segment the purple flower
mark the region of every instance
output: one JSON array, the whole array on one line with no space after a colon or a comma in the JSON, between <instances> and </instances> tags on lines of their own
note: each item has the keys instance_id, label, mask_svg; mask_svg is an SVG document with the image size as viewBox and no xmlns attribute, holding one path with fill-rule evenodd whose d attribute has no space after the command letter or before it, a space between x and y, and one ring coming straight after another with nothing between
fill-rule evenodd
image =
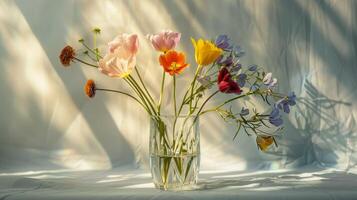
<instances>
[{"instance_id":1,"label":"purple flower","mask_svg":"<svg viewBox=\"0 0 357 200\"><path fill-rule=\"evenodd\" d=\"M269 88L270 88L274 87L277 83L277 79L272 77L272 73L270 72L271 73L267 73L263 79L263 81L264 85L265 85Z\"/></svg>"},{"instance_id":2,"label":"purple flower","mask_svg":"<svg viewBox=\"0 0 357 200\"><path fill-rule=\"evenodd\" d=\"M229 66L233 65L233 57L231 55L226 57L222 55L217 59L216 63L217 61L217 64L224 66Z\"/></svg>"},{"instance_id":3,"label":"purple flower","mask_svg":"<svg viewBox=\"0 0 357 200\"><path fill-rule=\"evenodd\" d=\"M283 124L283 121L280 114L279 113L279 109L277 108L275 106L270 114L269 118L269 122L275 126L277 126L277 127Z\"/></svg>"},{"instance_id":4,"label":"purple flower","mask_svg":"<svg viewBox=\"0 0 357 200\"><path fill-rule=\"evenodd\" d=\"M245 52L242 50L240 46L234 46L232 51L236 57L239 57L237 58L244 56Z\"/></svg>"},{"instance_id":5,"label":"purple flower","mask_svg":"<svg viewBox=\"0 0 357 200\"><path fill-rule=\"evenodd\" d=\"M245 74L239 74L237 77L237 82L240 87L244 87L244 86L246 82L247 75Z\"/></svg>"},{"instance_id":6,"label":"purple flower","mask_svg":"<svg viewBox=\"0 0 357 200\"><path fill-rule=\"evenodd\" d=\"M254 84L250 87L250 91L254 91L253 92L259 89L259 85L258 84Z\"/></svg>"},{"instance_id":7,"label":"purple flower","mask_svg":"<svg viewBox=\"0 0 357 200\"><path fill-rule=\"evenodd\" d=\"M249 71L256 71L257 69L257 65L250 65L248 68Z\"/></svg>"},{"instance_id":8,"label":"purple flower","mask_svg":"<svg viewBox=\"0 0 357 200\"><path fill-rule=\"evenodd\" d=\"M232 73L237 72L240 70L242 65L240 63L236 63L232 65L234 66L231 67L231 71Z\"/></svg>"},{"instance_id":9,"label":"purple flower","mask_svg":"<svg viewBox=\"0 0 357 200\"><path fill-rule=\"evenodd\" d=\"M286 113L290 113L290 106L294 106L296 103L296 94L295 96L294 92L289 92L287 97L286 97L282 99L277 102L276 101L275 107L280 109L284 111Z\"/></svg>"},{"instance_id":10,"label":"purple flower","mask_svg":"<svg viewBox=\"0 0 357 200\"><path fill-rule=\"evenodd\" d=\"M232 50L233 47L232 46L229 42L230 40L228 36L226 35L220 35L216 38L215 42L216 46L222 49L227 51Z\"/></svg>"},{"instance_id":11,"label":"purple flower","mask_svg":"<svg viewBox=\"0 0 357 200\"><path fill-rule=\"evenodd\" d=\"M221 64L224 60L222 59L224 59L224 55L220 55L217 59L216 62L217 64Z\"/></svg>"}]
</instances>

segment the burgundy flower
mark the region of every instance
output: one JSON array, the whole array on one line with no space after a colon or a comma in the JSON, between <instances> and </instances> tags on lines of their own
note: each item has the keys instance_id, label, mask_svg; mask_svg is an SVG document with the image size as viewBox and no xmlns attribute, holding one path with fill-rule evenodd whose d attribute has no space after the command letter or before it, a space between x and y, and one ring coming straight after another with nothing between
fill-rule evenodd
<instances>
[{"instance_id":1,"label":"burgundy flower","mask_svg":"<svg viewBox=\"0 0 357 200\"><path fill-rule=\"evenodd\" d=\"M219 73L218 78L218 86L220 91L224 93L231 93L240 94L242 91L236 82L232 80L231 76L227 68L222 68Z\"/></svg>"},{"instance_id":2,"label":"burgundy flower","mask_svg":"<svg viewBox=\"0 0 357 200\"><path fill-rule=\"evenodd\" d=\"M72 47L68 45L69 46L64 47L61 52L59 57L60 61L62 64L62 65L66 67L70 65L70 62L74 60L75 58L75 51Z\"/></svg>"}]
</instances>

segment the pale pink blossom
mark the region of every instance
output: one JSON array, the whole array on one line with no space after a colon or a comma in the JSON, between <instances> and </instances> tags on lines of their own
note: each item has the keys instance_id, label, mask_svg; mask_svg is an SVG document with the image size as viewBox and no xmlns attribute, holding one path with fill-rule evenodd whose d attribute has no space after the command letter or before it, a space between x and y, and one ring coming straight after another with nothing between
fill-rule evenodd
<instances>
[{"instance_id":1,"label":"pale pink blossom","mask_svg":"<svg viewBox=\"0 0 357 200\"><path fill-rule=\"evenodd\" d=\"M139 46L138 39L137 35L133 34L129 35L130 34L122 34L117 36L114 40L108 43L108 52L103 58L99 60L99 71L111 77L118 77L123 78L129 75L134 68L136 64L136 54Z\"/></svg>"},{"instance_id":2,"label":"pale pink blossom","mask_svg":"<svg viewBox=\"0 0 357 200\"><path fill-rule=\"evenodd\" d=\"M153 47L158 51L162 52L166 52L175 48L179 42L181 37L181 33L175 32L168 30L164 31L163 31L157 34L150 35L147 35L147 37L151 42Z\"/></svg>"},{"instance_id":3,"label":"pale pink blossom","mask_svg":"<svg viewBox=\"0 0 357 200\"><path fill-rule=\"evenodd\" d=\"M127 51L131 52L132 54L136 54L139 46L138 36L135 34L129 34L123 33L114 38L111 42L108 43L108 50L110 53L114 53L115 50L120 49L124 49Z\"/></svg>"}]
</instances>

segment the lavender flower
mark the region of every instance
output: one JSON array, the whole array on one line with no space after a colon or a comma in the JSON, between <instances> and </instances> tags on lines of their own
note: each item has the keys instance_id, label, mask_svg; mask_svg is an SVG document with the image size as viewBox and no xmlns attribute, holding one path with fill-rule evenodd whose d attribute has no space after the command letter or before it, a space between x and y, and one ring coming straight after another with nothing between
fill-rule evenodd
<instances>
[{"instance_id":1,"label":"lavender flower","mask_svg":"<svg viewBox=\"0 0 357 200\"><path fill-rule=\"evenodd\" d=\"M277 83L277 79L276 78L272 78L272 73L270 72L271 73L267 73L263 79L263 81L264 85L265 85L269 88L270 88L274 87Z\"/></svg>"},{"instance_id":2,"label":"lavender flower","mask_svg":"<svg viewBox=\"0 0 357 200\"><path fill-rule=\"evenodd\" d=\"M255 91L259 89L259 85L255 84L253 84L250 88L250 90L254 92Z\"/></svg>"},{"instance_id":3,"label":"lavender flower","mask_svg":"<svg viewBox=\"0 0 357 200\"><path fill-rule=\"evenodd\" d=\"M246 82L247 75L245 74L239 74L237 77L237 82L239 86L240 87L244 87L244 86Z\"/></svg>"},{"instance_id":4,"label":"lavender flower","mask_svg":"<svg viewBox=\"0 0 357 200\"><path fill-rule=\"evenodd\" d=\"M282 99L277 102L276 101L275 107L276 107L282 110L286 113L290 113L290 106L294 106L296 103L296 94L295 96L294 92L289 92L287 97L286 97Z\"/></svg>"},{"instance_id":5,"label":"lavender flower","mask_svg":"<svg viewBox=\"0 0 357 200\"><path fill-rule=\"evenodd\" d=\"M229 38L227 35L220 35L216 38L215 42L216 46L224 50L228 51L232 50L233 47L229 42L230 39Z\"/></svg>"},{"instance_id":6,"label":"lavender flower","mask_svg":"<svg viewBox=\"0 0 357 200\"><path fill-rule=\"evenodd\" d=\"M216 63L217 61L217 64L224 66L229 66L233 65L233 57L231 55L226 57L222 55L217 59Z\"/></svg>"},{"instance_id":7,"label":"lavender flower","mask_svg":"<svg viewBox=\"0 0 357 200\"><path fill-rule=\"evenodd\" d=\"M277 126L277 127L283 124L283 120L281 119L281 115L279 113L279 109L275 107L274 107L271 113L270 114L269 118L269 122L275 126Z\"/></svg>"},{"instance_id":8,"label":"lavender flower","mask_svg":"<svg viewBox=\"0 0 357 200\"><path fill-rule=\"evenodd\" d=\"M236 64L233 64L230 71L233 73L237 72L241 69L242 65L239 63L234 63Z\"/></svg>"},{"instance_id":9,"label":"lavender flower","mask_svg":"<svg viewBox=\"0 0 357 200\"><path fill-rule=\"evenodd\" d=\"M244 56L245 52L242 50L240 46L234 46L232 51L237 58L239 58L243 56Z\"/></svg>"}]
</instances>

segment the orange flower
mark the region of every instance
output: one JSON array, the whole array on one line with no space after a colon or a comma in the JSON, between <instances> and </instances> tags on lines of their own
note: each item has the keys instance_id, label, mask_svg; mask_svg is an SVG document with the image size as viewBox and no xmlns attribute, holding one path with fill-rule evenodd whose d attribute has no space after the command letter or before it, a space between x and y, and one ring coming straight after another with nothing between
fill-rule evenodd
<instances>
[{"instance_id":1,"label":"orange flower","mask_svg":"<svg viewBox=\"0 0 357 200\"><path fill-rule=\"evenodd\" d=\"M84 88L84 90L87 96L91 98L95 96L96 88L94 81L90 79L91 80L88 80Z\"/></svg>"},{"instance_id":2,"label":"orange flower","mask_svg":"<svg viewBox=\"0 0 357 200\"><path fill-rule=\"evenodd\" d=\"M71 61L73 61L74 58L75 60L75 51L72 47L68 45L69 46L67 46L63 48L59 57L60 58L60 62L61 62L63 66L69 66Z\"/></svg>"},{"instance_id":3,"label":"orange flower","mask_svg":"<svg viewBox=\"0 0 357 200\"><path fill-rule=\"evenodd\" d=\"M167 51L165 54L160 55L159 60L160 63L163 67L166 73L167 71L170 75L179 74L189 65L186 62L184 53L175 51L173 50L169 50L171 51Z\"/></svg>"},{"instance_id":4,"label":"orange flower","mask_svg":"<svg viewBox=\"0 0 357 200\"><path fill-rule=\"evenodd\" d=\"M262 151L266 151L270 145L274 142L274 138L271 136L257 136L256 141L256 142L258 146Z\"/></svg>"}]
</instances>

